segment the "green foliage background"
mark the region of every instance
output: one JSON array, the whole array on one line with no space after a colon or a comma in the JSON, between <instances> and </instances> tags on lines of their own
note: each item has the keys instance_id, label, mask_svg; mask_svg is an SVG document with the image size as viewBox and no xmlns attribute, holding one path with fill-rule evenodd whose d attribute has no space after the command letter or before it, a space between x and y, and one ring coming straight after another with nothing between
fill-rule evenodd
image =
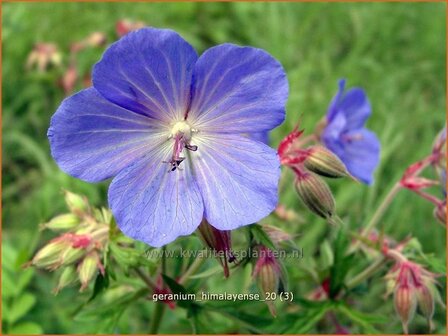
<instances>
[{"instance_id":1,"label":"green foliage background","mask_svg":"<svg viewBox=\"0 0 448 336\"><path fill-rule=\"evenodd\" d=\"M2 27L3 69L2 77L3 173L2 185L3 225L2 259L3 319L11 333L86 333L108 330L94 319L73 320L74 311L89 297L70 288L55 297L50 293L55 280L49 273L30 270L23 271L20 266L30 258L38 247L52 236L38 231L38 224L65 210L61 192L62 188L87 195L93 204L106 205L107 183L91 185L70 177L60 171L50 156L46 132L50 118L64 96L56 84L57 70L44 75L25 70L26 59L36 41L56 42L63 53L67 65L69 45L95 31L105 32L111 42L116 39L114 28L117 20L124 18L143 21L148 25L175 29L200 52L213 45L229 42L263 48L280 60L287 71L290 87L286 122L272 133L272 145L277 146L281 138L301 119L301 125L309 134L324 114L330 100L336 91L338 78L347 77L348 86L362 86L367 92L373 107L373 114L367 125L378 134L382 144L381 164L376 172L375 185L368 187L345 180L332 183L339 215L353 228L361 228L387 191L397 180L408 165L428 154L435 136L445 124L446 68L445 3L376 3L370 4L271 3L3 3ZM399 195L381 223L381 229L398 241L412 234L421 243L423 251L445 265L446 231L432 216L432 205L404 190ZM281 195L281 201L298 212L303 220L291 227L274 219L272 223L298 235L297 244L304 249L304 259L289 262L287 266L292 291L303 295L316 286L306 275L305 268L319 266L321 245L329 233L326 224L308 213L298 200L293 188L287 188ZM379 276L369 283L370 289L355 297L353 304L358 311L390 317L394 315L391 300L381 299L385 282ZM126 309L112 332L127 333L145 333L153 306L152 302L141 299ZM167 313L160 332L192 332L184 310L178 309ZM236 320L218 314L211 319L206 331L223 333L252 331ZM209 278L209 292L228 291L238 293L241 289L239 278L247 280L247 274L235 274L236 279L223 282L221 273ZM252 312L269 321L263 331L280 332L279 321L271 320L266 307L260 303L249 303L237 308ZM78 62L81 72L86 72L102 54L103 49L99 48L82 53ZM391 318L378 329L388 333L400 333L401 328L397 320ZM437 332L444 333L445 312L439 310L436 316ZM411 332L426 332L423 318L419 317L412 325ZM311 332L334 332L325 326L311 326ZM289 307L283 307L279 311L284 314ZM355 326L351 332L363 332ZM217 266L212 259L210 267Z\"/></svg>"}]
</instances>

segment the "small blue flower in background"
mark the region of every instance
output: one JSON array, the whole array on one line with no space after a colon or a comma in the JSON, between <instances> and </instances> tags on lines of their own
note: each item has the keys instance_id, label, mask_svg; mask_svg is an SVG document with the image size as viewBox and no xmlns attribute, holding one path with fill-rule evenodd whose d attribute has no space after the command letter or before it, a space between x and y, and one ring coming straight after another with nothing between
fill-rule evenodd
<instances>
[{"instance_id":1,"label":"small blue flower in background","mask_svg":"<svg viewBox=\"0 0 448 336\"><path fill-rule=\"evenodd\" d=\"M266 52L255 48L224 44L208 49L199 58L192 46L172 30L146 28L130 33L109 47L93 70L93 87L82 91L64 100L52 119L48 133L52 155L62 170L73 176L89 182L96 182L114 177L108 192L109 204L120 228L126 235L154 246L162 246L182 235L192 234L204 218L217 229L229 230L258 221L269 214L276 206L280 165L276 151L250 136L254 133L266 133L283 122L285 115L285 104L288 94L288 83L282 66Z\"/></svg>"},{"instance_id":2,"label":"small blue flower in background","mask_svg":"<svg viewBox=\"0 0 448 336\"><path fill-rule=\"evenodd\" d=\"M380 150L380 143L376 135L364 127L365 123L371 113L371 107L364 90L357 88L353 88L344 92L345 86L345 80L339 80L339 91L333 99L329 107L327 114L327 123L322 133L321 138L326 147L336 154L344 163L349 171L354 177L367 184L373 183L373 174L379 162Z\"/></svg>"}]
</instances>

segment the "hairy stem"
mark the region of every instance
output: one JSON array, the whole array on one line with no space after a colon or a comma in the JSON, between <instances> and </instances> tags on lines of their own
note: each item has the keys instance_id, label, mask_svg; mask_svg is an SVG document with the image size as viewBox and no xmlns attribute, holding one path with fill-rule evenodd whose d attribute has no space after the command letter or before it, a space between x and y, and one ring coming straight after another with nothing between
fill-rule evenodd
<instances>
[{"instance_id":1,"label":"hairy stem","mask_svg":"<svg viewBox=\"0 0 448 336\"><path fill-rule=\"evenodd\" d=\"M387 259L383 256L381 255L379 258L374 261L371 265L355 276L349 280L347 281L346 285L348 289L351 289L355 287L373 275L386 263Z\"/></svg>"},{"instance_id":2,"label":"hairy stem","mask_svg":"<svg viewBox=\"0 0 448 336\"><path fill-rule=\"evenodd\" d=\"M139 268L135 266L134 271L143 281L151 290L154 290L156 287L156 285L154 281Z\"/></svg>"},{"instance_id":3,"label":"hairy stem","mask_svg":"<svg viewBox=\"0 0 448 336\"><path fill-rule=\"evenodd\" d=\"M166 304L157 301L150 324L149 330L149 334L157 334L164 314L166 309Z\"/></svg>"},{"instance_id":4,"label":"hairy stem","mask_svg":"<svg viewBox=\"0 0 448 336\"><path fill-rule=\"evenodd\" d=\"M181 277L178 282L180 283L178 284L184 284L188 278L196 272L202 265L205 262L205 258L201 258L199 257L194 260L194 261L184 274Z\"/></svg>"},{"instance_id":5,"label":"hairy stem","mask_svg":"<svg viewBox=\"0 0 448 336\"><path fill-rule=\"evenodd\" d=\"M397 182L391 189L375 212L363 231L363 237L367 237L372 230L378 223L381 219L386 211L389 207L398 192L401 188L401 186L399 182Z\"/></svg>"}]
</instances>

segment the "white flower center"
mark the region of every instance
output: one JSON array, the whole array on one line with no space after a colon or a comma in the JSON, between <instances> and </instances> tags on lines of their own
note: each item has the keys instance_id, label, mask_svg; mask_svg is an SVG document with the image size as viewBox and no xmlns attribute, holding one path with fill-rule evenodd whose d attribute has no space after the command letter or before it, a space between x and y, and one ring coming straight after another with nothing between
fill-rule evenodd
<instances>
[{"instance_id":1,"label":"white flower center","mask_svg":"<svg viewBox=\"0 0 448 336\"><path fill-rule=\"evenodd\" d=\"M192 134L192 129L190 125L185 121L179 121L174 124L171 131L171 135L174 137L179 134L181 133L183 135L183 139L188 142L191 138Z\"/></svg>"}]
</instances>

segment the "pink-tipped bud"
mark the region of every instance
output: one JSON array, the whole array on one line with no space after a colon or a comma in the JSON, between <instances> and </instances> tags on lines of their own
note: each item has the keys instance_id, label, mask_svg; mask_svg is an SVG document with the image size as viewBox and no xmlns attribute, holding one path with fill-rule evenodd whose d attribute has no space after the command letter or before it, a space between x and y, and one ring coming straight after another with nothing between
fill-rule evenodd
<instances>
[{"instance_id":1,"label":"pink-tipped bud","mask_svg":"<svg viewBox=\"0 0 448 336\"><path fill-rule=\"evenodd\" d=\"M416 292L418 304L418 306L421 312L425 317L430 325L431 325L431 321L434 314L435 305L434 302L435 302L433 292L429 287L423 284L424 285L421 285L416 288Z\"/></svg>"},{"instance_id":2,"label":"pink-tipped bud","mask_svg":"<svg viewBox=\"0 0 448 336\"><path fill-rule=\"evenodd\" d=\"M98 253L96 251L92 251L84 257L78 266L78 273L79 281L81 282L81 286L80 291L83 291L87 286L99 269L103 269L100 266L101 264Z\"/></svg>"},{"instance_id":3,"label":"pink-tipped bud","mask_svg":"<svg viewBox=\"0 0 448 336\"><path fill-rule=\"evenodd\" d=\"M48 222L41 225L42 230L43 229L58 230L68 230L72 229L78 225L79 223L80 225L80 220L78 216L77 216L72 213L68 213L70 214L65 214L59 215L53 218Z\"/></svg>"},{"instance_id":4,"label":"pink-tipped bud","mask_svg":"<svg viewBox=\"0 0 448 336\"><path fill-rule=\"evenodd\" d=\"M76 213L81 213L85 212L89 209L89 205L87 200L86 197L73 193L69 191L64 191L64 195L65 201L67 205L71 212Z\"/></svg>"},{"instance_id":5,"label":"pink-tipped bud","mask_svg":"<svg viewBox=\"0 0 448 336\"><path fill-rule=\"evenodd\" d=\"M254 268L253 275L257 280L257 282L263 297L268 306L270 313L274 316L276 316L276 312L275 308L274 303L271 299L267 300L268 298L272 298L276 297L279 287L281 275L281 268L272 250L264 246L261 245L256 247L256 251L258 252L258 257Z\"/></svg>"},{"instance_id":6,"label":"pink-tipped bud","mask_svg":"<svg viewBox=\"0 0 448 336\"><path fill-rule=\"evenodd\" d=\"M64 268L59 278L57 286L54 290L54 294L58 294L60 290L76 282L78 278L76 273L76 269L75 266L69 266L65 268Z\"/></svg>"},{"instance_id":7,"label":"pink-tipped bud","mask_svg":"<svg viewBox=\"0 0 448 336\"><path fill-rule=\"evenodd\" d=\"M331 178L338 178L343 177L350 176L343 162L332 152L326 148L320 145L316 145L311 147L307 150L308 154L304 162L305 167L311 171L319 175Z\"/></svg>"},{"instance_id":8,"label":"pink-tipped bud","mask_svg":"<svg viewBox=\"0 0 448 336\"><path fill-rule=\"evenodd\" d=\"M333 220L335 213L335 203L331 191L326 183L318 176L313 173L303 172L297 177L295 185L297 192L306 206L314 213L321 217L326 219L331 222Z\"/></svg>"},{"instance_id":9,"label":"pink-tipped bud","mask_svg":"<svg viewBox=\"0 0 448 336\"><path fill-rule=\"evenodd\" d=\"M145 25L143 22L139 21L136 22L125 19L121 19L123 20L119 20L116 24L116 32L119 37L121 37L134 30L136 30L144 27Z\"/></svg>"},{"instance_id":10,"label":"pink-tipped bud","mask_svg":"<svg viewBox=\"0 0 448 336\"><path fill-rule=\"evenodd\" d=\"M417 301L415 289L407 284L399 284L395 290L394 297L394 303L395 309L402 323L404 332L408 335L408 324L415 314Z\"/></svg>"},{"instance_id":11,"label":"pink-tipped bud","mask_svg":"<svg viewBox=\"0 0 448 336\"><path fill-rule=\"evenodd\" d=\"M203 241L205 245L214 251L218 253L218 259L222 266L224 270L224 274L226 278L229 276L229 271L228 262L233 262L235 259L231 251L231 232L226 230L219 230L210 225L204 218L198 228L198 232L199 236Z\"/></svg>"},{"instance_id":12,"label":"pink-tipped bud","mask_svg":"<svg viewBox=\"0 0 448 336\"><path fill-rule=\"evenodd\" d=\"M76 83L78 79L78 70L76 66L77 65L71 64L67 69L62 77L60 81L60 83L65 94L68 95L72 93L74 91Z\"/></svg>"}]
</instances>

